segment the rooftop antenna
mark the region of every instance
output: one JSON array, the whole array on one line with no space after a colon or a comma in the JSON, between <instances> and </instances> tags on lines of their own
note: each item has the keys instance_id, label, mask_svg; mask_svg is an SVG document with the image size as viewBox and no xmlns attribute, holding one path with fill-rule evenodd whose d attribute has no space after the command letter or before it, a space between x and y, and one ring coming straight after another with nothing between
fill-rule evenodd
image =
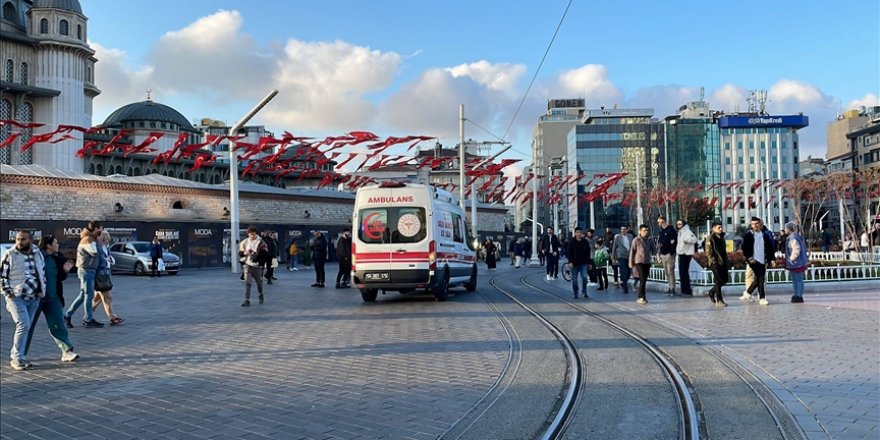
<instances>
[{"instance_id":1,"label":"rooftop antenna","mask_svg":"<svg viewBox=\"0 0 880 440\"><path fill-rule=\"evenodd\" d=\"M767 90L757 90L757 100L759 108L759 115L766 115L766 107L765 105L768 100L767 97Z\"/></svg>"}]
</instances>

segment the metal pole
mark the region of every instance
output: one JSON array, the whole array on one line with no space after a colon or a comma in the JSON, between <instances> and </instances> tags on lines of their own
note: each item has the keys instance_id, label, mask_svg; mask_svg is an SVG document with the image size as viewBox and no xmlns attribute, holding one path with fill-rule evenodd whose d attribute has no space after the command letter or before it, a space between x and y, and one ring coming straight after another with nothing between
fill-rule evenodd
<instances>
[{"instance_id":1,"label":"metal pole","mask_svg":"<svg viewBox=\"0 0 880 440\"><path fill-rule=\"evenodd\" d=\"M465 208L464 196L465 186L465 178L464 169L465 157L464 134L464 123L465 119L464 112L464 104L460 104L460 132L459 155L459 180L460 206L463 211Z\"/></svg>"},{"instance_id":2,"label":"metal pole","mask_svg":"<svg viewBox=\"0 0 880 440\"><path fill-rule=\"evenodd\" d=\"M532 169L534 174L533 178L532 193L532 203L533 207L532 212L532 252L529 264L531 266L539 266L540 262L537 255L538 223L537 221L538 217L537 190L538 190L538 175L539 165L537 162L537 144L533 144L533 164Z\"/></svg>"},{"instance_id":3,"label":"metal pole","mask_svg":"<svg viewBox=\"0 0 880 440\"><path fill-rule=\"evenodd\" d=\"M636 174L637 196L637 220L638 224L632 229L637 230L639 225L644 224L643 219L643 211L641 203L640 165L639 154L638 152L635 157L636 161Z\"/></svg>"},{"instance_id":4,"label":"metal pole","mask_svg":"<svg viewBox=\"0 0 880 440\"><path fill-rule=\"evenodd\" d=\"M471 221L472 237L475 241L478 237L477 232L477 200L476 195L475 184L472 182L470 186L471 196Z\"/></svg>"},{"instance_id":5,"label":"metal pole","mask_svg":"<svg viewBox=\"0 0 880 440\"><path fill-rule=\"evenodd\" d=\"M234 125L230 131L229 153L230 157L229 163L230 183L230 237L229 241L230 251L230 263L232 273L238 273L238 254L237 241L241 238L239 234L239 209L238 186L238 158L234 151L235 143L235 137L240 129L270 101L278 94L278 90L274 90L265 97L239 121Z\"/></svg>"},{"instance_id":6,"label":"metal pole","mask_svg":"<svg viewBox=\"0 0 880 440\"><path fill-rule=\"evenodd\" d=\"M666 195L664 197L666 213L666 217L671 223L670 210L670 206L668 198L669 189L668 172L669 174L668 163L668 148L667 133L668 121L664 121L664 179Z\"/></svg>"}]
</instances>

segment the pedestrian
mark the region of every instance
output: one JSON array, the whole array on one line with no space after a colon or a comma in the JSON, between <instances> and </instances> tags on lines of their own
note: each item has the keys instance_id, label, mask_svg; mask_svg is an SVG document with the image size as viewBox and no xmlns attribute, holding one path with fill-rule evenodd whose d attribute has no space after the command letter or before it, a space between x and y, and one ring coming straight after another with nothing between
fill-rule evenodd
<instances>
[{"instance_id":1,"label":"pedestrian","mask_svg":"<svg viewBox=\"0 0 880 440\"><path fill-rule=\"evenodd\" d=\"M685 220L681 219L676 222L677 233L676 248L676 253L678 258L679 278L681 285L681 293L687 295L693 295L690 280L690 264L696 249L697 238Z\"/></svg>"},{"instance_id":2,"label":"pedestrian","mask_svg":"<svg viewBox=\"0 0 880 440\"><path fill-rule=\"evenodd\" d=\"M774 244L773 239L768 237L761 219L752 216L750 227L751 225L751 230L744 236L742 248L744 256L753 273L753 280L748 286L747 291L742 295L741 299L751 301L753 292L757 289L759 294L759 305L766 305L770 304L765 297L766 270L767 266L775 257Z\"/></svg>"},{"instance_id":3,"label":"pedestrian","mask_svg":"<svg viewBox=\"0 0 880 440\"><path fill-rule=\"evenodd\" d=\"M161 277L161 270L159 266L159 260L163 258L164 250L157 235L153 237L151 248L150 255L152 263L152 268L151 277Z\"/></svg>"},{"instance_id":4,"label":"pedestrian","mask_svg":"<svg viewBox=\"0 0 880 440\"><path fill-rule=\"evenodd\" d=\"M722 224L720 221L714 221L711 226L711 232L704 245L710 268L713 274L714 281L714 285L709 294L710 299L716 306L723 307L727 305L723 299L722 290L723 286L729 282L729 262L728 257Z\"/></svg>"},{"instance_id":5,"label":"pedestrian","mask_svg":"<svg viewBox=\"0 0 880 440\"><path fill-rule=\"evenodd\" d=\"M608 249L604 245L604 240L602 239L597 240L594 248L593 261L597 278L598 287L597 291L608 290L608 282L607 265L609 258Z\"/></svg>"},{"instance_id":6,"label":"pedestrian","mask_svg":"<svg viewBox=\"0 0 880 440\"><path fill-rule=\"evenodd\" d=\"M312 267L312 250L314 243L314 237L312 237L306 241L300 254L301 258L300 262L301 261L305 267Z\"/></svg>"},{"instance_id":7,"label":"pedestrian","mask_svg":"<svg viewBox=\"0 0 880 440\"><path fill-rule=\"evenodd\" d=\"M109 247L111 240L110 234L105 230L103 230L96 243L98 250L99 265L96 271L95 294L92 304L93 314L102 303L104 310L108 318L110 325L120 325L125 319L114 314L112 306L112 280L111 275L113 262L112 257L109 252ZM97 281L105 279L107 284L103 285Z\"/></svg>"},{"instance_id":8,"label":"pedestrian","mask_svg":"<svg viewBox=\"0 0 880 440\"><path fill-rule=\"evenodd\" d=\"M860 240L860 247L859 252L866 252L869 250L870 244L870 238L867 229L865 229L861 235Z\"/></svg>"},{"instance_id":9,"label":"pedestrian","mask_svg":"<svg viewBox=\"0 0 880 440\"><path fill-rule=\"evenodd\" d=\"M74 264L59 252L59 241L52 235L44 235L39 242L39 249L42 254L44 263L44 272L46 279L44 294L34 315L28 332L24 352L25 359L29 352L29 348L41 313L45 315L47 324L50 334L61 351L61 362L71 362L77 360L80 356L74 352L74 348L63 320L64 307L63 290L63 282L67 277Z\"/></svg>"},{"instance_id":10,"label":"pedestrian","mask_svg":"<svg viewBox=\"0 0 880 440\"><path fill-rule=\"evenodd\" d=\"M575 229L575 238L569 242L566 254L568 258L568 267L571 271L572 275L572 287L574 300L578 298L578 275L581 279L581 292L584 298L588 300L588 279L587 272L591 263L591 250L582 230L579 227Z\"/></svg>"},{"instance_id":11,"label":"pedestrian","mask_svg":"<svg viewBox=\"0 0 880 440\"><path fill-rule=\"evenodd\" d=\"M325 271L324 267L327 259L328 249L328 243L321 231L314 231L314 237L313 244L311 248L312 254L312 258L316 275L316 282L310 286L324 288L325 286Z\"/></svg>"},{"instance_id":12,"label":"pedestrian","mask_svg":"<svg viewBox=\"0 0 880 440\"><path fill-rule=\"evenodd\" d=\"M16 234L15 245L6 251L0 258L0 282L5 299L6 307L12 318L15 328L10 356L10 364L13 369L19 371L30 368L31 364L26 360L26 340L42 298L46 284L44 269L45 265L43 255L37 247L32 244L30 231L19 230Z\"/></svg>"},{"instance_id":13,"label":"pedestrian","mask_svg":"<svg viewBox=\"0 0 880 440\"><path fill-rule=\"evenodd\" d=\"M874 224L874 228L872 232L872 240L871 242L876 251L876 248L880 247L880 222L878 222Z\"/></svg>"},{"instance_id":14,"label":"pedestrian","mask_svg":"<svg viewBox=\"0 0 880 440\"><path fill-rule=\"evenodd\" d=\"M515 265L516 257L516 247L520 240L516 239L512 239L508 244L508 253L511 259L511 261L510 265Z\"/></svg>"},{"instance_id":15,"label":"pedestrian","mask_svg":"<svg viewBox=\"0 0 880 440\"><path fill-rule=\"evenodd\" d=\"M794 222L790 222L785 225L785 230L787 234L785 241L785 259L786 269L789 270L793 285L794 293L791 299L791 303L803 303L804 277L804 272L809 268L809 261L807 253L807 248L803 238L797 231L797 227Z\"/></svg>"},{"instance_id":16,"label":"pedestrian","mask_svg":"<svg viewBox=\"0 0 880 440\"><path fill-rule=\"evenodd\" d=\"M525 237L523 245L523 254L524 260L523 265L530 261L532 256L532 241L530 237Z\"/></svg>"},{"instance_id":17,"label":"pedestrian","mask_svg":"<svg viewBox=\"0 0 880 440\"><path fill-rule=\"evenodd\" d=\"M594 248L596 240L595 233L595 229L588 229L586 232L585 238L588 242L591 253ZM591 258L590 265L588 272L588 276L590 281L590 286L597 286L597 279L595 266L592 264L592 260Z\"/></svg>"},{"instance_id":18,"label":"pedestrian","mask_svg":"<svg viewBox=\"0 0 880 440\"><path fill-rule=\"evenodd\" d=\"M823 243L822 248L823 248L823 252L828 253L832 244L832 240L830 235L826 228L823 228L822 233L822 239Z\"/></svg>"},{"instance_id":19,"label":"pedestrian","mask_svg":"<svg viewBox=\"0 0 880 440\"><path fill-rule=\"evenodd\" d=\"M525 254L525 240L522 238L518 238L514 246L515 264L515 268L520 268L522 264Z\"/></svg>"},{"instance_id":20,"label":"pedestrian","mask_svg":"<svg viewBox=\"0 0 880 440\"><path fill-rule=\"evenodd\" d=\"M542 236L540 243L541 250L541 254L546 257L546 280L555 280L558 275L558 271L559 255L561 247L561 243L552 228L547 228L546 234Z\"/></svg>"},{"instance_id":21,"label":"pedestrian","mask_svg":"<svg viewBox=\"0 0 880 440\"><path fill-rule=\"evenodd\" d=\"M297 265L298 253L298 245L295 239L291 239L291 241L288 247L289 262L288 271L298 271Z\"/></svg>"},{"instance_id":22,"label":"pedestrian","mask_svg":"<svg viewBox=\"0 0 880 440\"><path fill-rule=\"evenodd\" d=\"M350 280L352 260L352 242L350 229L346 227L337 241L336 246L336 253L339 265L338 272L336 278L336 287L337 289L350 287Z\"/></svg>"},{"instance_id":23,"label":"pedestrian","mask_svg":"<svg viewBox=\"0 0 880 440\"><path fill-rule=\"evenodd\" d=\"M619 267L621 284L624 294L628 294L628 282L630 277L629 260L629 256L632 240L628 226L621 226L619 234L614 237L611 250L612 265L616 264Z\"/></svg>"},{"instance_id":24,"label":"pedestrian","mask_svg":"<svg viewBox=\"0 0 880 440\"><path fill-rule=\"evenodd\" d=\"M660 215L656 221L660 230L658 237L658 251L659 259L665 271L667 278L668 288L666 292L667 295L674 295L676 283L675 273L676 255L677 231L672 225L668 224L665 216Z\"/></svg>"},{"instance_id":25,"label":"pedestrian","mask_svg":"<svg viewBox=\"0 0 880 440\"><path fill-rule=\"evenodd\" d=\"M620 287L619 276L619 268L616 263L616 259L610 255L611 247L613 246L615 235L613 232L611 227L605 227L605 233L603 238L603 242L605 246L609 251L609 258L611 265L615 287Z\"/></svg>"},{"instance_id":26,"label":"pedestrian","mask_svg":"<svg viewBox=\"0 0 880 440\"><path fill-rule=\"evenodd\" d=\"M71 320L73 314L79 307L84 305L84 315L83 326L89 328L99 328L105 325L94 319L91 305L94 299L94 288L96 272L99 266L99 260L96 239L103 231L103 227L96 221L92 221L80 233L81 239L77 248L77 258L76 262L77 272L80 282L80 290L78 295L70 305L64 315L65 325L69 328L73 327Z\"/></svg>"},{"instance_id":27,"label":"pedestrian","mask_svg":"<svg viewBox=\"0 0 880 440\"><path fill-rule=\"evenodd\" d=\"M250 226L247 230L247 238L241 241L239 249L239 255L243 260L243 273L246 285L245 290L245 299L241 306L244 307L250 306L251 287L252 281L256 282L259 297L258 298L260 304L264 303L264 295L262 279L262 267L268 257L268 249L265 243L260 237L256 227Z\"/></svg>"},{"instance_id":28,"label":"pedestrian","mask_svg":"<svg viewBox=\"0 0 880 440\"><path fill-rule=\"evenodd\" d=\"M278 279L274 277L274 269L278 266L277 257L277 242L274 240L272 231L265 230L263 234L263 240L267 247L267 251L270 259L265 263L266 269L265 273L266 283L271 286L273 279Z\"/></svg>"},{"instance_id":29,"label":"pedestrian","mask_svg":"<svg viewBox=\"0 0 880 440\"><path fill-rule=\"evenodd\" d=\"M654 241L649 236L649 227L645 224L639 225L639 234L632 242L629 255L629 268L637 271L639 275L638 294L637 304L646 304L646 286L651 264L652 256L657 253L657 247Z\"/></svg>"},{"instance_id":30,"label":"pedestrian","mask_svg":"<svg viewBox=\"0 0 880 440\"><path fill-rule=\"evenodd\" d=\"M491 238L487 238L486 242L484 244L484 249L486 253L486 262L488 270L496 270L496 257L497 247Z\"/></svg>"}]
</instances>

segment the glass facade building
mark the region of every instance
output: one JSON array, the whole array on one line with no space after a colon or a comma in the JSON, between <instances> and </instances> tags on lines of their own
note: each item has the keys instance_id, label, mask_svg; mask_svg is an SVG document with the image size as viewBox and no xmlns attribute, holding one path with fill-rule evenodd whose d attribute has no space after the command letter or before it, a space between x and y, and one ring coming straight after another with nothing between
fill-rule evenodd
<instances>
[{"instance_id":1,"label":"glass facade building","mask_svg":"<svg viewBox=\"0 0 880 440\"><path fill-rule=\"evenodd\" d=\"M668 159L667 168L670 188L681 186L695 187L699 185L703 187L702 196L707 198L720 197L720 188L716 185L722 182L721 173L721 153L719 128L715 119L711 117L697 118L690 118L678 116L671 116L664 119L665 141L665 155ZM716 208L716 215L720 215L720 211ZM673 213L678 211L673 209Z\"/></svg>"},{"instance_id":2,"label":"glass facade building","mask_svg":"<svg viewBox=\"0 0 880 440\"><path fill-rule=\"evenodd\" d=\"M582 123L575 126L568 134L567 173L571 175L584 174L583 178L571 183L568 193L578 195L568 205L569 225L599 229L607 227L617 228L622 225L633 225L636 221L636 204L634 200L625 207L621 198L610 200L597 199L591 208L590 203L583 201L583 196L592 190L593 185L603 182L601 178L592 180L597 174L627 172L626 177L607 191L618 194L635 193L637 188L636 179L640 177L642 193L662 182L664 169L663 146L663 125L652 119L654 109L599 109L585 111Z\"/></svg>"}]
</instances>

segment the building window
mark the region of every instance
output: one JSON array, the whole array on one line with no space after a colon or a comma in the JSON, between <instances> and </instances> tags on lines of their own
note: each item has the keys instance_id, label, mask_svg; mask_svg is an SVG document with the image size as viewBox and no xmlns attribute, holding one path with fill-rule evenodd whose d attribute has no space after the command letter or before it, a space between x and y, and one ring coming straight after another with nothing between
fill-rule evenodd
<instances>
[{"instance_id":1,"label":"building window","mask_svg":"<svg viewBox=\"0 0 880 440\"><path fill-rule=\"evenodd\" d=\"M5 69L5 81L9 82L13 82L14 78L14 63L12 59L8 59L6 60Z\"/></svg>"},{"instance_id":2,"label":"building window","mask_svg":"<svg viewBox=\"0 0 880 440\"><path fill-rule=\"evenodd\" d=\"M83 40L82 31L82 26L78 24L77 27L77 39L82 40Z\"/></svg>"},{"instance_id":3,"label":"building window","mask_svg":"<svg viewBox=\"0 0 880 440\"><path fill-rule=\"evenodd\" d=\"M86 82L92 83L93 82L92 75L92 70L91 66L87 66L89 67L86 67Z\"/></svg>"},{"instance_id":4,"label":"building window","mask_svg":"<svg viewBox=\"0 0 880 440\"><path fill-rule=\"evenodd\" d=\"M59 23L59 34L66 36L69 35L69 25L67 20L62 19Z\"/></svg>"},{"instance_id":5,"label":"building window","mask_svg":"<svg viewBox=\"0 0 880 440\"><path fill-rule=\"evenodd\" d=\"M2 13L3 11L3 17L5 20L17 22L16 17L16 11L15 7L12 2L6 2L3 6Z\"/></svg>"},{"instance_id":6,"label":"building window","mask_svg":"<svg viewBox=\"0 0 880 440\"><path fill-rule=\"evenodd\" d=\"M48 19L44 18L40 20L40 33L43 34L47 34L49 31L49 24Z\"/></svg>"},{"instance_id":7,"label":"building window","mask_svg":"<svg viewBox=\"0 0 880 440\"><path fill-rule=\"evenodd\" d=\"M12 119L12 101L3 98L0 102L0 119L7 120ZM11 154L12 146L8 146L4 148L0 148L0 163L7 164L11 164ZM1 143L7 140L11 134L10 127L9 125L0 126L0 143Z\"/></svg>"},{"instance_id":8,"label":"building window","mask_svg":"<svg viewBox=\"0 0 880 440\"><path fill-rule=\"evenodd\" d=\"M20 66L20 83L25 85L28 84L28 65L26 62L22 62Z\"/></svg>"},{"instance_id":9,"label":"building window","mask_svg":"<svg viewBox=\"0 0 880 440\"><path fill-rule=\"evenodd\" d=\"M33 121L33 108L32 104L25 102L20 110L19 121L27 123ZM21 154L19 163L22 165L28 165L33 163L33 150L32 148ZM31 128L23 131L22 135L20 136L23 143L30 139L33 131Z\"/></svg>"}]
</instances>

